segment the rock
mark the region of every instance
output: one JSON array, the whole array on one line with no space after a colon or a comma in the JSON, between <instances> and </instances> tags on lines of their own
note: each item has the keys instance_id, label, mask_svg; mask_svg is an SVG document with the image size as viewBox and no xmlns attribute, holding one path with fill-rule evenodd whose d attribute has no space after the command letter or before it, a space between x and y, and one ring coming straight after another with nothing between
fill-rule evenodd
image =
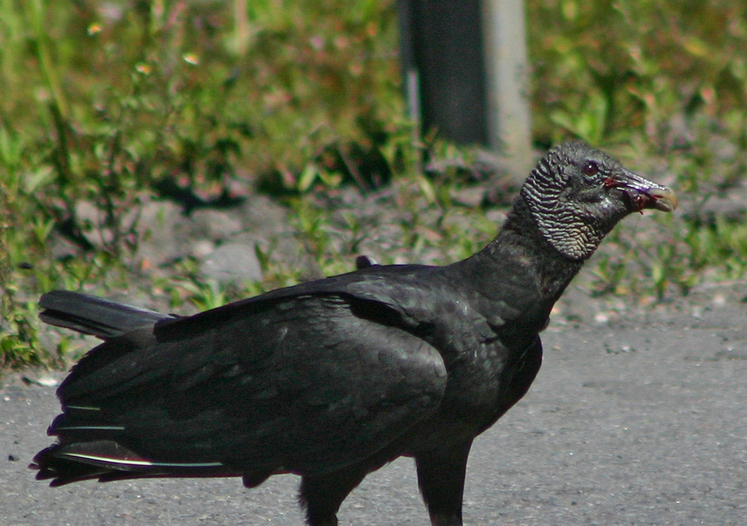
<instances>
[{"instance_id":1,"label":"rock","mask_svg":"<svg viewBox=\"0 0 747 526\"><path fill-rule=\"evenodd\" d=\"M190 215L191 231L191 235L196 239L206 239L214 241L227 241L232 239L237 235L241 233L244 228L240 216L238 208L231 208L223 210L205 208L196 210Z\"/></svg>"},{"instance_id":2,"label":"rock","mask_svg":"<svg viewBox=\"0 0 747 526\"><path fill-rule=\"evenodd\" d=\"M189 253L192 243L189 221L183 214L180 206L170 201L158 201L152 200L143 204L137 222L136 231L139 237L138 242L137 258L142 261L146 261L153 266L157 267L180 258Z\"/></svg>"},{"instance_id":3,"label":"rock","mask_svg":"<svg viewBox=\"0 0 747 526\"><path fill-rule=\"evenodd\" d=\"M262 281L263 277L261 267L253 247L244 244L228 243L219 247L204 259L201 265L201 273L204 277L222 282Z\"/></svg>"},{"instance_id":4,"label":"rock","mask_svg":"<svg viewBox=\"0 0 747 526\"><path fill-rule=\"evenodd\" d=\"M287 208L262 195L249 195L239 208L235 209L236 216L240 218L243 228L242 232L233 238L233 242L259 248L271 261L281 261L289 268L300 269L302 274L314 277L323 277L317 264L299 240L297 231L291 224L290 215Z\"/></svg>"},{"instance_id":5,"label":"rock","mask_svg":"<svg viewBox=\"0 0 747 526\"><path fill-rule=\"evenodd\" d=\"M288 228L288 213L286 208L278 204L267 197L262 195L249 195L244 201L240 207L236 209L236 214L245 230L257 236L264 237L271 237Z\"/></svg>"}]
</instances>

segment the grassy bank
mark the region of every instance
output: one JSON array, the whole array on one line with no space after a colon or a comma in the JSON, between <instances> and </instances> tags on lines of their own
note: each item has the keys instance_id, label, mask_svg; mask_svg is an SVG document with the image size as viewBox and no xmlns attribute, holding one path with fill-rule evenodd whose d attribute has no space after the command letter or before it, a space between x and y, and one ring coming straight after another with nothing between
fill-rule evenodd
<instances>
[{"instance_id":1,"label":"grassy bank","mask_svg":"<svg viewBox=\"0 0 747 526\"><path fill-rule=\"evenodd\" d=\"M62 3L39 0L0 0L0 215L0 368L61 364L69 359L70 340L41 343L35 303L41 292L56 288L82 289L83 284L97 284L101 291L138 287L149 291L155 278L137 259L137 234L128 218L149 194L179 201L186 208L215 205L259 191L292 209L299 235L309 238L323 273L340 272L354 256L354 246L330 242L329 231L339 228L326 201L317 198L351 186L369 195L382 185L401 195L414 234L402 240L404 253L430 248L446 262L466 256L490 236L490 212L507 204L500 199L454 211L454 197L477 183L455 162L434 176L424 172L420 161L425 151L436 160L460 158L468 166L474 152L433 139L414 141L400 92L395 1L302 0L105 2L96 0ZM679 191L683 213L621 228L591 265L590 292L662 300L708 280L744 279L747 256L747 229L742 206L725 211L712 204L742 197L747 136L746 88L747 1L682 2L673 0L602 2L527 0L534 141L539 150L565 138L580 138L614 152L626 163ZM197 280L188 261L156 284L172 292L174 310L183 302L207 305L284 284L269 258L265 282L225 290ZM95 222L80 215L80 202L93 203L97 212ZM455 214L474 227L466 233ZM89 241L99 231L101 244Z\"/></svg>"}]
</instances>

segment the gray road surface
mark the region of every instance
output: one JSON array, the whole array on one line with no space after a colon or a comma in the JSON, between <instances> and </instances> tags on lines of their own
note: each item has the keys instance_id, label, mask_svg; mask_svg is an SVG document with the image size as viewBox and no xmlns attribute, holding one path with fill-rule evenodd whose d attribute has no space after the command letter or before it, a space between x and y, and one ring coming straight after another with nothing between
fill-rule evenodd
<instances>
[{"instance_id":1,"label":"gray road surface","mask_svg":"<svg viewBox=\"0 0 747 526\"><path fill-rule=\"evenodd\" d=\"M500 422L476 441L470 460L465 498L465 523L469 525L728 525L747 524L747 304L721 296L714 304L704 308L687 305L656 315L647 315L599 325L554 322L544 334L545 363L529 394ZM239 479L181 479L101 483L85 482L54 489L34 479L27 466L35 452L51 443L45 429L59 409L52 387L24 386L17 377L6 377L0 390L0 524L9 526L104 525L301 525L303 519L296 505L296 476L276 476L256 490L244 490ZM427 525L429 520L418 495L412 461L402 458L369 477L345 502L339 514L342 525Z\"/></svg>"}]
</instances>

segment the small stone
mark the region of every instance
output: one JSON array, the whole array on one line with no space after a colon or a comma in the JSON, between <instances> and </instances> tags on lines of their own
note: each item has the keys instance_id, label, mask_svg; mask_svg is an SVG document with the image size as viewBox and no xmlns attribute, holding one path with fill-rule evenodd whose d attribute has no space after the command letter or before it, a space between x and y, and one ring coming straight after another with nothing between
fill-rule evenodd
<instances>
[{"instance_id":1,"label":"small stone","mask_svg":"<svg viewBox=\"0 0 747 526\"><path fill-rule=\"evenodd\" d=\"M206 257L201 266L201 273L205 276L221 282L261 281L263 276L260 264L253 247L243 244L229 243L219 247Z\"/></svg>"}]
</instances>

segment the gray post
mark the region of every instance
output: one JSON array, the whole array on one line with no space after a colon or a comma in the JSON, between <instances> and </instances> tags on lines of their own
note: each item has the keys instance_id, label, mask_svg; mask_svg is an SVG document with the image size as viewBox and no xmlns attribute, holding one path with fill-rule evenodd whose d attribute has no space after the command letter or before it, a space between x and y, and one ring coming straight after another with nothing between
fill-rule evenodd
<instances>
[{"instance_id":1,"label":"gray post","mask_svg":"<svg viewBox=\"0 0 747 526\"><path fill-rule=\"evenodd\" d=\"M462 144L488 144L485 62L483 58L483 33L481 29L481 9L479 0L398 0L398 8L401 40L400 44L405 86L410 111L419 110L419 120L423 133L427 134L435 130L440 137ZM413 81L417 81L417 89L413 89Z\"/></svg>"},{"instance_id":2,"label":"gray post","mask_svg":"<svg viewBox=\"0 0 747 526\"><path fill-rule=\"evenodd\" d=\"M524 2L520 0L483 0L483 12L485 55L488 84L488 107L489 141L491 149L501 152L511 164L514 172L524 174L533 164L531 145L531 120L528 99L528 81Z\"/></svg>"},{"instance_id":3,"label":"gray post","mask_svg":"<svg viewBox=\"0 0 747 526\"><path fill-rule=\"evenodd\" d=\"M512 171L523 176L531 165L530 120L527 96L527 76L524 7L524 0L398 0L401 58L404 84L410 116L427 134L435 129L441 137L462 144L481 144L506 157Z\"/></svg>"}]
</instances>

